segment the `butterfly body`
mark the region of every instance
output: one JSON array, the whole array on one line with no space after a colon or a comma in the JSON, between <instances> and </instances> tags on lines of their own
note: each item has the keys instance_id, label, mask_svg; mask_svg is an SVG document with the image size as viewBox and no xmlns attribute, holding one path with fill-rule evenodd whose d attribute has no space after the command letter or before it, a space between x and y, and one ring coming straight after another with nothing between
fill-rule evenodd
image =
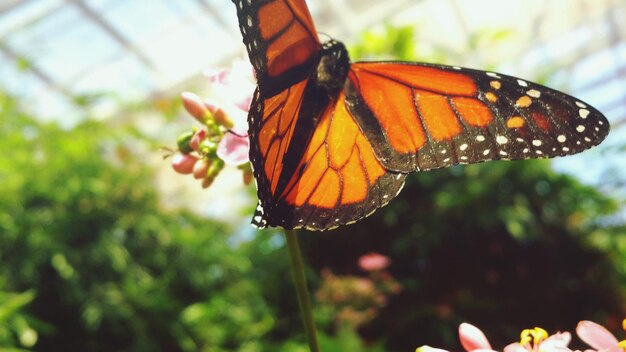
<instances>
[{"instance_id":1,"label":"butterfly body","mask_svg":"<svg viewBox=\"0 0 626 352\"><path fill-rule=\"evenodd\" d=\"M401 191L407 173L492 160L510 160L562 156L576 153L600 143L608 134L609 126L605 117L591 106L558 91L514 77L483 71L433 64L397 62L351 62L344 45L333 39L321 45L304 0L235 0L245 45L257 74L258 84L249 113L250 158L258 185L259 204L252 223L258 227L275 226L324 230L362 219L386 204Z\"/></svg>"}]
</instances>

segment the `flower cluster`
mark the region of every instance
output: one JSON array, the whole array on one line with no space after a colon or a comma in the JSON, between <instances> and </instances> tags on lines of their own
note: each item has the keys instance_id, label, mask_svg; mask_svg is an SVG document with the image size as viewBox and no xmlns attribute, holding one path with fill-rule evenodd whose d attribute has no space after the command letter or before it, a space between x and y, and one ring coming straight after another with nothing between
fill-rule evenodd
<instances>
[{"instance_id":1,"label":"flower cluster","mask_svg":"<svg viewBox=\"0 0 626 352\"><path fill-rule=\"evenodd\" d=\"M219 102L215 101L203 100L195 94L187 92L182 94L182 99L185 110L204 126L200 128L195 128L188 132L181 134L177 141L177 151L172 155L171 163L174 170L181 174L192 174L194 178L201 180L203 189L209 187L226 164L236 166L242 170L245 184L249 184L252 179L252 172L248 162L249 143L246 118L254 88L251 70L243 73L239 70L232 69L211 72L207 73L212 87L216 94L227 92Z\"/></svg>"},{"instance_id":2,"label":"flower cluster","mask_svg":"<svg viewBox=\"0 0 626 352\"><path fill-rule=\"evenodd\" d=\"M535 327L536 328L523 330L520 336L520 342L512 343L503 348L503 352L571 352L572 350L568 347L571 340L571 334L568 332L558 332L550 336L543 328ZM591 321L580 321L576 329L576 332L579 338L592 348L584 350L587 352L599 351L606 352L626 352L626 340L620 341L604 327ZM485 335L480 329L468 323L462 323L458 329L460 341L466 352L481 351L495 351ZM447 350L435 348L426 345L416 349L416 352L447 352ZM622 323L622 327L626 332L626 318Z\"/></svg>"},{"instance_id":3,"label":"flower cluster","mask_svg":"<svg viewBox=\"0 0 626 352\"><path fill-rule=\"evenodd\" d=\"M379 310L387 304L389 296L399 293L403 287L385 269L390 263L389 258L377 253L370 253L359 258L358 263L360 269L368 273L368 277L358 276L337 276L328 269L324 269L321 274L322 278L322 284L315 296L318 303L320 312L326 312L328 316L338 327L355 329L375 318Z\"/></svg>"}]
</instances>

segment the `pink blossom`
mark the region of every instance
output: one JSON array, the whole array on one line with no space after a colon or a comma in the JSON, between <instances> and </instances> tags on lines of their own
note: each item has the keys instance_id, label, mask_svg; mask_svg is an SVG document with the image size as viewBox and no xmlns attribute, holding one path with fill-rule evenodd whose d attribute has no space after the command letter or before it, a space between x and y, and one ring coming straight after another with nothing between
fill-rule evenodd
<instances>
[{"instance_id":1,"label":"pink blossom","mask_svg":"<svg viewBox=\"0 0 626 352\"><path fill-rule=\"evenodd\" d=\"M231 102L241 110L248 111L252 100L252 95L256 85L252 67L248 60L238 60L233 63L231 67L227 69L215 70L206 70L205 74L210 80L215 95L218 99Z\"/></svg>"},{"instance_id":2,"label":"pink blossom","mask_svg":"<svg viewBox=\"0 0 626 352\"><path fill-rule=\"evenodd\" d=\"M626 340L619 342L617 338L603 326L591 321L579 321L576 332L580 339L582 340L597 351L616 352L622 352L626 350ZM623 322L624 328L626 331L626 318Z\"/></svg>"},{"instance_id":3,"label":"pink blossom","mask_svg":"<svg viewBox=\"0 0 626 352\"><path fill-rule=\"evenodd\" d=\"M468 323L461 323L458 328L459 338L464 349L469 352L471 351L486 350L493 350L488 340L485 335L481 330L474 326Z\"/></svg>"},{"instance_id":4,"label":"pink blossom","mask_svg":"<svg viewBox=\"0 0 626 352\"><path fill-rule=\"evenodd\" d=\"M385 256L378 253L370 253L359 257L358 264L361 269L365 271L376 271L381 270L387 268L390 264L389 258Z\"/></svg>"},{"instance_id":5,"label":"pink blossom","mask_svg":"<svg viewBox=\"0 0 626 352\"><path fill-rule=\"evenodd\" d=\"M178 139L178 153L172 157L172 165L176 172L187 174L192 174L197 179L201 180L203 188L209 187L220 172L225 164L237 166L242 170L244 183L249 184L253 175L250 167L248 166L250 145L248 135L247 114L255 87L255 80L252 74L253 70L249 64L235 63L232 68L223 70L214 70L206 73L209 78L212 100L203 100L194 93L186 92L181 94L183 105L186 111L205 127L196 131L183 133Z\"/></svg>"},{"instance_id":6,"label":"pink blossom","mask_svg":"<svg viewBox=\"0 0 626 352\"><path fill-rule=\"evenodd\" d=\"M508 345L504 348L504 352L568 352L572 351L568 347L572 335L568 332L559 333L549 336L545 330L537 327L533 329L525 329L521 335L521 341L518 343L513 343Z\"/></svg>"},{"instance_id":7,"label":"pink blossom","mask_svg":"<svg viewBox=\"0 0 626 352\"><path fill-rule=\"evenodd\" d=\"M217 156L223 160L228 165L232 165L236 166L244 164L249 161L249 151L250 145L248 135L239 135L229 130L223 137L217 148Z\"/></svg>"}]
</instances>

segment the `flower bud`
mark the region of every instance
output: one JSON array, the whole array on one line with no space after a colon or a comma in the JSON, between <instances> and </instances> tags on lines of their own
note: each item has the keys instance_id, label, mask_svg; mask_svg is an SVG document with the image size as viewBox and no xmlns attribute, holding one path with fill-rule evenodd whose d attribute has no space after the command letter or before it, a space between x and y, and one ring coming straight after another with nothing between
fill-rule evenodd
<instances>
[{"instance_id":1,"label":"flower bud","mask_svg":"<svg viewBox=\"0 0 626 352\"><path fill-rule=\"evenodd\" d=\"M250 184L253 178L253 174L251 170L247 169L245 170L243 170L243 182L246 186Z\"/></svg>"},{"instance_id":2,"label":"flower bud","mask_svg":"<svg viewBox=\"0 0 626 352\"><path fill-rule=\"evenodd\" d=\"M222 108L219 108L214 112L213 117L216 123L228 129L232 128L234 126L233 122L228 115Z\"/></svg>"},{"instance_id":3,"label":"flower bud","mask_svg":"<svg viewBox=\"0 0 626 352\"><path fill-rule=\"evenodd\" d=\"M193 151L192 147L190 144L191 139L194 134L193 132L188 132L181 134L177 139L177 144L179 151L183 153L184 154L188 154Z\"/></svg>"},{"instance_id":4,"label":"flower bud","mask_svg":"<svg viewBox=\"0 0 626 352\"><path fill-rule=\"evenodd\" d=\"M218 158L211 163L207 172L207 177L216 177L223 168L225 164L224 165L224 161Z\"/></svg>"},{"instance_id":5,"label":"flower bud","mask_svg":"<svg viewBox=\"0 0 626 352\"><path fill-rule=\"evenodd\" d=\"M217 111L218 107L218 105L215 101L207 99L205 100L204 101L204 105L207 110L212 114L213 114Z\"/></svg>"},{"instance_id":6,"label":"flower bud","mask_svg":"<svg viewBox=\"0 0 626 352\"><path fill-rule=\"evenodd\" d=\"M215 178L216 177L207 177L202 180L202 188L205 189L207 188L214 182Z\"/></svg>"},{"instance_id":7,"label":"flower bud","mask_svg":"<svg viewBox=\"0 0 626 352\"><path fill-rule=\"evenodd\" d=\"M200 152L204 154L210 156L208 157L213 158L217 156L217 149L218 147L216 143L208 139L205 139L200 145Z\"/></svg>"},{"instance_id":8,"label":"flower bud","mask_svg":"<svg viewBox=\"0 0 626 352\"><path fill-rule=\"evenodd\" d=\"M199 160L196 156L189 154L175 153L171 160L171 165L175 171L181 174L188 174L192 173L195 163Z\"/></svg>"},{"instance_id":9,"label":"flower bud","mask_svg":"<svg viewBox=\"0 0 626 352\"><path fill-rule=\"evenodd\" d=\"M199 151L201 143L205 140L207 134L207 130L201 129L194 133L190 139L189 144L190 148L196 151Z\"/></svg>"},{"instance_id":10,"label":"flower bud","mask_svg":"<svg viewBox=\"0 0 626 352\"><path fill-rule=\"evenodd\" d=\"M193 175L195 179L201 179L206 177L209 169L210 164L211 164L209 160L203 158L195 163L193 169Z\"/></svg>"},{"instance_id":11,"label":"flower bud","mask_svg":"<svg viewBox=\"0 0 626 352\"><path fill-rule=\"evenodd\" d=\"M188 112L200 122L205 123L207 119L208 113L209 113L205 106L203 102L195 93L185 92L181 94L183 105L187 112Z\"/></svg>"}]
</instances>

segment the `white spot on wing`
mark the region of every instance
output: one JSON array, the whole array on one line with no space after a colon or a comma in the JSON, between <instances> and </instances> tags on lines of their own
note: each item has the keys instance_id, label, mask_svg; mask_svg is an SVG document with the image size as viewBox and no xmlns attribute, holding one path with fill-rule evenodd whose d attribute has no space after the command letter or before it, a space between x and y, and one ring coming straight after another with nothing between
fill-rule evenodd
<instances>
[{"instance_id":1,"label":"white spot on wing","mask_svg":"<svg viewBox=\"0 0 626 352\"><path fill-rule=\"evenodd\" d=\"M561 143L564 143L567 139L566 140L566 136L563 135L559 135L557 138L557 141Z\"/></svg>"},{"instance_id":2,"label":"white spot on wing","mask_svg":"<svg viewBox=\"0 0 626 352\"><path fill-rule=\"evenodd\" d=\"M587 106L583 103L578 101L577 100L576 105L581 108L586 108Z\"/></svg>"},{"instance_id":3,"label":"white spot on wing","mask_svg":"<svg viewBox=\"0 0 626 352\"><path fill-rule=\"evenodd\" d=\"M463 144L458 148L462 151L464 151L468 148L468 144L464 143L465 144Z\"/></svg>"},{"instance_id":4,"label":"white spot on wing","mask_svg":"<svg viewBox=\"0 0 626 352\"><path fill-rule=\"evenodd\" d=\"M528 85L527 82L524 81L520 79L518 79L517 82L520 86L525 87L529 86Z\"/></svg>"},{"instance_id":5,"label":"white spot on wing","mask_svg":"<svg viewBox=\"0 0 626 352\"><path fill-rule=\"evenodd\" d=\"M477 141L481 142L485 141L485 137L481 135L478 135L476 138Z\"/></svg>"},{"instance_id":6,"label":"white spot on wing","mask_svg":"<svg viewBox=\"0 0 626 352\"><path fill-rule=\"evenodd\" d=\"M580 133L584 132L585 130L585 126L581 125L578 125L576 128L576 130Z\"/></svg>"},{"instance_id":7,"label":"white spot on wing","mask_svg":"<svg viewBox=\"0 0 626 352\"><path fill-rule=\"evenodd\" d=\"M543 143L539 140L536 139L532 141L532 144L535 146L541 146L542 144Z\"/></svg>"},{"instance_id":8,"label":"white spot on wing","mask_svg":"<svg viewBox=\"0 0 626 352\"><path fill-rule=\"evenodd\" d=\"M586 119L588 116L590 112L589 110L585 109L580 109L579 111L579 115L582 119Z\"/></svg>"},{"instance_id":9,"label":"white spot on wing","mask_svg":"<svg viewBox=\"0 0 626 352\"><path fill-rule=\"evenodd\" d=\"M487 149L483 151L483 155L485 155L485 156L489 154L490 153L490 149Z\"/></svg>"},{"instance_id":10,"label":"white spot on wing","mask_svg":"<svg viewBox=\"0 0 626 352\"><path fill-rule=\"evenodd\" d=\"M528 91L527 90L527 95L534 98L540 98L541 94L538 90L532 89Z\"/></svg>"},{"instance_id":11,"label":"white spot on wing","mask_svg":"<svg viewBox=\"0 0 626 352\"><path fill-rule=\"evenodd\" d=\"M508 140L505 136L499 135L496 138L496 142L499 144L505 144L509 141Z\"/></svg>"}]
</instances>

